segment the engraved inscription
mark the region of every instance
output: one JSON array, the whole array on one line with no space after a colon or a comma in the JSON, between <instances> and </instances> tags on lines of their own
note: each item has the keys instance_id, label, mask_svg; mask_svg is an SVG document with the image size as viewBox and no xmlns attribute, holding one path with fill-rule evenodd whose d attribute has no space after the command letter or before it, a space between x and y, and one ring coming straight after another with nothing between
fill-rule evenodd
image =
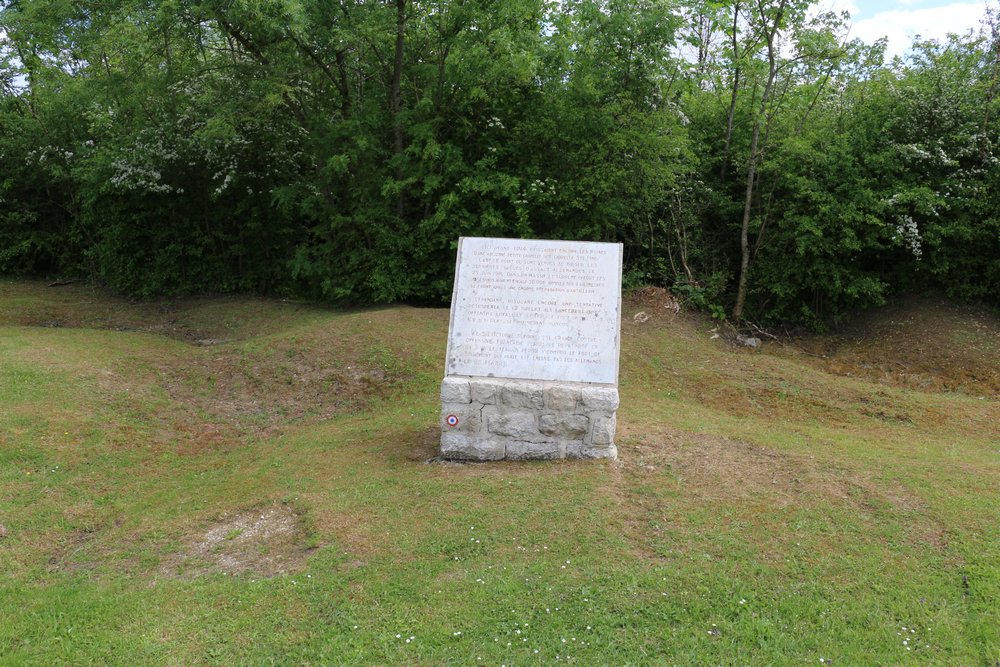
<instances>
[{"instance_id":1,"label":"engraved inscription","mask_svg":"<svg viewBox=\"0 0 1000 667\"><path fill-rule=\"evenodd\" d=\"M621 248L618 244L466 238L461 241L452 314L447 373L457 374L599 382L616 382L617 375Z\"/></svg>"}]
</instances>

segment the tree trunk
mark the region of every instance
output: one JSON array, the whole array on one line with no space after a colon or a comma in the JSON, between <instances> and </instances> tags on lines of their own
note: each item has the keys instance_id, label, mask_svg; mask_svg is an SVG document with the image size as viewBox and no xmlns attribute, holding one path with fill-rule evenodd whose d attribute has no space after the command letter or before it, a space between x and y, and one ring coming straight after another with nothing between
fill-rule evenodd
<instances>
[{"instance_id":1,"label":"tree trunk","mask_svg":"<svg viewBox=\"0 0 1000 667\"><path fill-rule=\"evenodd\" d=\"M734 3L733 14L732 41L734 72L730 104L727 116L727 126L720 173L720 181L725 181L727 174L729 154L734 122L734 118L740 80L740 69L738 61L738 21L740 6L738 1Z\"/></svg>"},{"instance_id":2,"label":"tree trunk","mask_svg":"<svg viewBox=\"0 0 1000 667\"><path fill-rule=\"evenodd\" d=\"M342 114L345 119L351 116L351 96L349 79L348 75L344 50L338 50L335 54L335 60L337 67L340 82L337 86L342 96L342 101L341 108Z\"/></svg>"},{"instance_id":3,"label":"tree trunk","mask_svg":"<svg viewBox=\"0 0 1000 667\"><path fill-rule=\"evenodd\" d=\"M761 100L758 113L754 120L751 140L749 164L747 174L743 215L741 226L741 263L736 305L733 311L733 318L737 323L742 319L746 298L748 273L750 262L749 227L757 167L761 156L759 148L761 125L766 117L767 108L772 95L777 72L777 66L774 40L780 26L787 0L781 0L771 26L767 34L767 47L769 67L768 79ZM766 24L766 18L763 7L759 7L762 21Z\"/></svg>"},{"instance_id":4,"label":"tree trunk","mask_svg":"<svg viewBox=\"0 0 1000 667\"><path fill-rule=\"evenodd\" d=\"M405 25L406 18L405 14L406 0L396 0L396 37L390 95L390 107L393 118L394 152L396 160L395 175L397 185L400 189L397 196L396 209L397 216L402 219L404 215L404 198L401 184L404 178L403 165L404 138L401 114L401 80L403 64Z\"/></svg>"},{"instance_id":5,"label":"tree trunk","mask_svg":"<svg viewBox=\"0 0 1000 667\"><path fill-rule=\"evenodd\" d=\"M987 91L981 137L989 137L989 129L991 110L1000 79L1000 24L1000 19L994 14L989 14L988 20L993 42L993 61L991 65L992 72L991 83ZM979 155L981 162L986 162L987 154L987 141L980 139Z\"/></svg>"}]
</instances>

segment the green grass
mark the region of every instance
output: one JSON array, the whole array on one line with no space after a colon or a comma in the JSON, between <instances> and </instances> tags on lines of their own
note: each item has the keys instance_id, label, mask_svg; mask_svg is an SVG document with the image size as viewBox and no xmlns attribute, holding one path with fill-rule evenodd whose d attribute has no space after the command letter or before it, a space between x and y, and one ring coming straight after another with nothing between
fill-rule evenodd
<instances>
[{"instance_id":1,"label":"green grass","mask_svg":"<svg viewBox=\"0 0 1000 667\"><path fill-rule=\"evenodd\" d=\"M750 354L709 339L709 323L659 314L647 325L623 325L619 463L571 462L471 465L427 464L435 454L447 311L401 308L338 312L279 302L224 298L135 305L84 287L51 289L28 283L0 282L0 521L9 531L0 548L0 664L636 664L747 664L996 665L1000 644L1000 396L925 392L827 373L813 358L783 348ZM254 516L276 507L292 533L251 543L254 528L226 523L234 515ZM202 552L195 548L215 526L222 539Z\"/></svg>"}]
</instances>

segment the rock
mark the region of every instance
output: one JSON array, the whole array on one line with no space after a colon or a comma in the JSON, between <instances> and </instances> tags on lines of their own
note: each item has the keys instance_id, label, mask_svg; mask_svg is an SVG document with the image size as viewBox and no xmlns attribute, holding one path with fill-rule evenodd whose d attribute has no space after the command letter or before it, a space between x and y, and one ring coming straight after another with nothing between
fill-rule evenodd
<instances>
[{"instance_id":1,"label":"rock","mask_svg":"<svg viewBox=\"0 0 1000 667\"><path fill-rule=\"evenodd\" d=\"M441 412L442 426L442 431L453 431L467 433L476 433L480 430L481 422L482 406L474 403L443 403Z\"/></svg>"},{"instance_id":2,"label":"rock","mask_svg":"<svg viewBox=\"0 0 1000 667\"><path fill-rule=\"evenodd\" d=\"M758 348L761 344L761 340L756 337L748 337L741 335L737 335L736 339L739 344L749 348L754 349Z\"/></svg>"},{"instance_id":3,"label":"rock","mask_svg":"<svg viewBox=\"0 0 1000 667\"><path fill-rule=\"evenodd\" d=\"M534 414L525 412L489 416L487 420L487 430L492 434L517 438L525 438L537 436Z\"/></svg>"},{"instance_id":4,"label":"rock","mask_svg":"<svg viewBox=\"0 0 1000 667\"><path fill-rule=\"evenodd\" d=\"M582 388L581 395L583 404L588 410L597 411L613 412L618 409L619 401L619 395L616 387L598 386L590 386Z\"/></svg>"},{"instance_id":5,"label":"rock","mask_svg":"<svg viewBox=\"0 0 1000 667\"><path fill-rule=\"evenodd\" d=\"M652 317L643 311L639 311L634 315L633 319L635 323L644 323L650 320Z\"/></svg>"},{"instance_id":6,"label":"rock","mask_svg":"<svg viewBox=\"0 0 1000 667\"><path fill-rule=\"evenodd\" d=\"M613 460L617 458L617 448L613 445L606 447L599 447L589 446L580 442L572 442L567 444L566 449L566 458L577 459L599 459L604 458Z\"/></svg>"},{"instance_id":7,"label":"rock","mask_svg":"<svg viewBox=\"0 0 1000 667\"><path fill-rule=\"evenodd\" d=\"M513 440L507 443L506 448L506 458L510 460L517 460L540 459L547 460L558 459L562 457L562 452L559 443L550 441L537 443Z\"/></svg>"},{"instance_id":8,"label":"rock","mask_svg":"<svg viewBox=\"0 0 1000 667\"><path fill-rule=\"evenodd\" d=\"M475 436L470 437L459 433L444 433L441 440L441 453L444 458L454 460L489 461L500 460L505 457L505 444L502 440L494 439L485 439Z\"/></svg>"},{"instance_id":9,"label":"rock","mask_svg":"<svg viewBox=\"0 0 1000 667\"><path fill-rule=\"evenodd\" d=\"M444 403L462 403L466 404L471 403L470 384L468 379L455 377L445 377L441 386L441 401Z\"/></svg>"},{"instance_id":10,"label":"rock","mask_svg":"<svg viewBox=\"0 0 1000 667\"><path fill-rule=\"evenodd\" d=\"M503 386L501 392L501 401L504 405L512 407L520 407L536 409L542 409L544 405L543 392L542 385L535 383L508 383Z\"/></svg>"},{"instance_id":11,"label":"rock","mask_svg":"<svg viewBox=\"0 0 1000 667\"><path fill-rule=\"evenodd\" d=\"M564 439L580 439L586 434L591 422L587 416L556 414L554 415L543 415L539 417L539 430L543 435Z\"/></svg>"},{"instance_id":12,"label":"rock","mask_svg":"<svg viewBox=\"0 0 1000 667\"><path fill-rule=\"evenodd\" d=\"M599 416L594 421L591 439L592 444L596 446L608 446L612 444L616 428L616 414L609 417Z\"/></svg>"},{"instance_id":13,"label":"rock","mask_svg":"<svg viewBox=\"0 0 1000 667\"><path fill-rule=\"evenodd\" d=\"M554 411L565 412L573 412L579 399L580 393L578 388L566 386L560 386L549 386L544 389L544 403L545 407Z\"/></svg>"},{"instance_id":14,"label":"rock","mask_svg":"<svg viewBox=\"0 0 1000 667\"><path fill-rule=\"evenodd\" d=\"M470 382L471 396L472 402L487 405L492 405L497 403L497 396L498 382L480 379L475 379Z\"/></svg>"}]
</instances>

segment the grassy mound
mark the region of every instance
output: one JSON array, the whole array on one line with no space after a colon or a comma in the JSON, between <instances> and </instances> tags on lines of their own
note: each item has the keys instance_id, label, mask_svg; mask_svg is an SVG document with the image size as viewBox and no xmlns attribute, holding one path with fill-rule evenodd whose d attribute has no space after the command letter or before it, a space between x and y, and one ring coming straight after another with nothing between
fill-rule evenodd
<instances>
[{"instance_id":1,"label":"grassy mound","mask_svg":"<svg viewBox=\"0 0 1000 667\"><path fill-rule=\"evenodd\" d=\"M901 304L834 336L765 345L758 352L731 347L700 317L674 312L665 296L649 290L627 304L623 319L619 461L464 465L433 463L448 312L400 307L347 312L256 299L202 298L135 304L86 287L0 282L0 616L0 661L9 663L570 664L935 664L990 665L1000 657L1000 322L992 315L929 302Z\"/></svg>"}]
</instances>

